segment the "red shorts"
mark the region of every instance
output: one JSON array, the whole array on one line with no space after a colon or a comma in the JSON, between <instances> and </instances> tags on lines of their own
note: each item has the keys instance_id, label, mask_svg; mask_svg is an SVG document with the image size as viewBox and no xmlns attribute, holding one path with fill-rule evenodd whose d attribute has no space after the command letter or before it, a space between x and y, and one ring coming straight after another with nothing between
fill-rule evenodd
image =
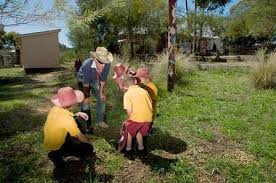
<instances>
[{"instance_id":1,"label":"red shorts","mask_svg":"<svg viewBox=\"0 0 276 183\"><path fill-rule=\"evenodd\" d=\"M140 132L142 136L146 136L147 135L150 128L151 124L150 122L135 122L131 120L126 120L128 121L125 121L126 130L127 130L129 134L133 137L136 137L137 133Z\"/></svg>"}]
</instances>

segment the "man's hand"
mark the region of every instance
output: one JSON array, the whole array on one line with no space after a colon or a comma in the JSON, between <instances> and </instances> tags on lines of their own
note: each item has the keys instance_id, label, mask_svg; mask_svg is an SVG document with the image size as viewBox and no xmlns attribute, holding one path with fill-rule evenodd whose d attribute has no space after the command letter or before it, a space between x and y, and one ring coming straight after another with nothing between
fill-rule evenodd
<instances>
[{"instance_id":1,"label":"man's hand","mask_svg":"<svg viewBox=\"0 0 276 183\"><path fill-rule=\"evenodd\" d=\"M106 95L105 94L101 92L100 95L102 101L106 101Z\"/></svg>"},{"instance_id":2,"label":"man's hand","mask_svg":"<svg viewBox=\"0 0 276 183\"><path fill-rule=\"evenodd\" d=\"M106 96L104 90L105 86L105 82L100 82L100 88L99 88L101 100L104 101L106 101Z\"/></svg>"},{"instance_id":3,"label":"man's hand","mask_svg":"<svg viewBox=\"0 0 276 183\"><path fill-rule=\"evenodd\" d=\"M79 112L74 115L77 116L81 117L87 121L89 118L87 114L83 112Z\"/></svg>"},{"instance_id":4,"label":"man's hand","mask_svg":"<svg viewBox=\"0 0 276 183\"><path fill-rule=\"evenodd\" d=\"M90 98L84 98L83 103L86 104L90 104Z\"/></svg>"}]
</instances>

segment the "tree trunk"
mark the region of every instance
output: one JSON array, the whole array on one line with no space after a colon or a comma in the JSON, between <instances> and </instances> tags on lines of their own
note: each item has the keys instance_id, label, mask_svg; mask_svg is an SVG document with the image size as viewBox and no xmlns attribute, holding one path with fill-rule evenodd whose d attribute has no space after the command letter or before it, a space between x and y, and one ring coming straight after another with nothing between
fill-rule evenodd
<instances>
[{"instance_id":1,"label":"tree trunk","mask_svg":"<svg viewBox=\"0 0 276 183\"><path fill-rule=\"evenodd\" d=\"M196 51L196 32L197 34L196 25L196 17L193 18L194 20L193 19L194 23L193 21L194 26L193 24L194 29L193 42L193 53L197 52ZM194 12L195 10L195 17L197 13L197 8L196 1L194 5L195 9Z\"/></svg>"},{"instance_id":2,"label":"tree trunk","mask_svg":"<svg viewBox=\"0 0 276 183\"><path fill-rule=\"evenodd\" d=\"M169 7L168 14L169 12L168 19L168 23L169 27L168 32L168 84L167 82L168 91L172 91L173 90L176 77L175 70L175 58L176 40L176 19L175 15L176 7L176 0L168 0L168 9Z\"/></svg>"}]
</instances>

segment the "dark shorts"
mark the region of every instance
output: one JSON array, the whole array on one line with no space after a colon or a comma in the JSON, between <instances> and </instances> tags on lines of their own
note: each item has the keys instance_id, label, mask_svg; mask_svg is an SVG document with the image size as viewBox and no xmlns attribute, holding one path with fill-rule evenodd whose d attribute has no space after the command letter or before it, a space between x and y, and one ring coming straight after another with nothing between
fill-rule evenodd
<instances>
[{"instance_id":1,"label":"dark shorts","mask_svg":"<svg viewBox=\"0 0 276 183\"><path fill-rule=\"evenodd\" d=\"M135 122L131 120L126 120L128 121L125 121L126 130L127 130L129 134L133 137L136 137L137 133L140 132L142 136L147 136L148 132L150 128L151 124L150 122Z\"/></svg>"}]
</instances>

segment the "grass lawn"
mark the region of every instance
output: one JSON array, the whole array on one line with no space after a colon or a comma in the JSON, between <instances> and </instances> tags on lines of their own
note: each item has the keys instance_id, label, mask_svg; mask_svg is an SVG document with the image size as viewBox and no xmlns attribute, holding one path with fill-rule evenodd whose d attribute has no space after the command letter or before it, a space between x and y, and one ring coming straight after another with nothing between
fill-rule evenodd
<instances>
[{"instance_id":1,"label":"grass lawn","mask_svg":"<svg viewBox=\"0 0 276 183\"><path fill-rule=\"evenodd\" d=\"M129 161L116 151L116 146L120 125L126 116L122 108L122 95L118 90L113 81L108 82L107 121L112 125L108 130L96 129L95 135L88 137L96 148L98 159L96 166L96 177L92 177L90 173L76 171L71 174L64 172L65 178L86 182L236 182L276 182L276 168L275 164L276 150L276 90L255 91L249 84L247 70L236 69L231 71L221 70L197 71L186 77L184 84L178 84L172 93L167 93L163 86L159 85L160 89L160 95L158 105L158 115L155 122L156 132L148 138L147 144L150 151L149 155L143 158L137 158L133 161ZM43 139L43 125L51 104L48 99L56 91L58 87L68 85L76 87L73 71L67 66L61 70L44 74L38 74L25 76L21 68L5 69L0 69L0 182L56 182L53 173L54 166L48 159L42 145Z\"/></svg>"}]
</instances>

